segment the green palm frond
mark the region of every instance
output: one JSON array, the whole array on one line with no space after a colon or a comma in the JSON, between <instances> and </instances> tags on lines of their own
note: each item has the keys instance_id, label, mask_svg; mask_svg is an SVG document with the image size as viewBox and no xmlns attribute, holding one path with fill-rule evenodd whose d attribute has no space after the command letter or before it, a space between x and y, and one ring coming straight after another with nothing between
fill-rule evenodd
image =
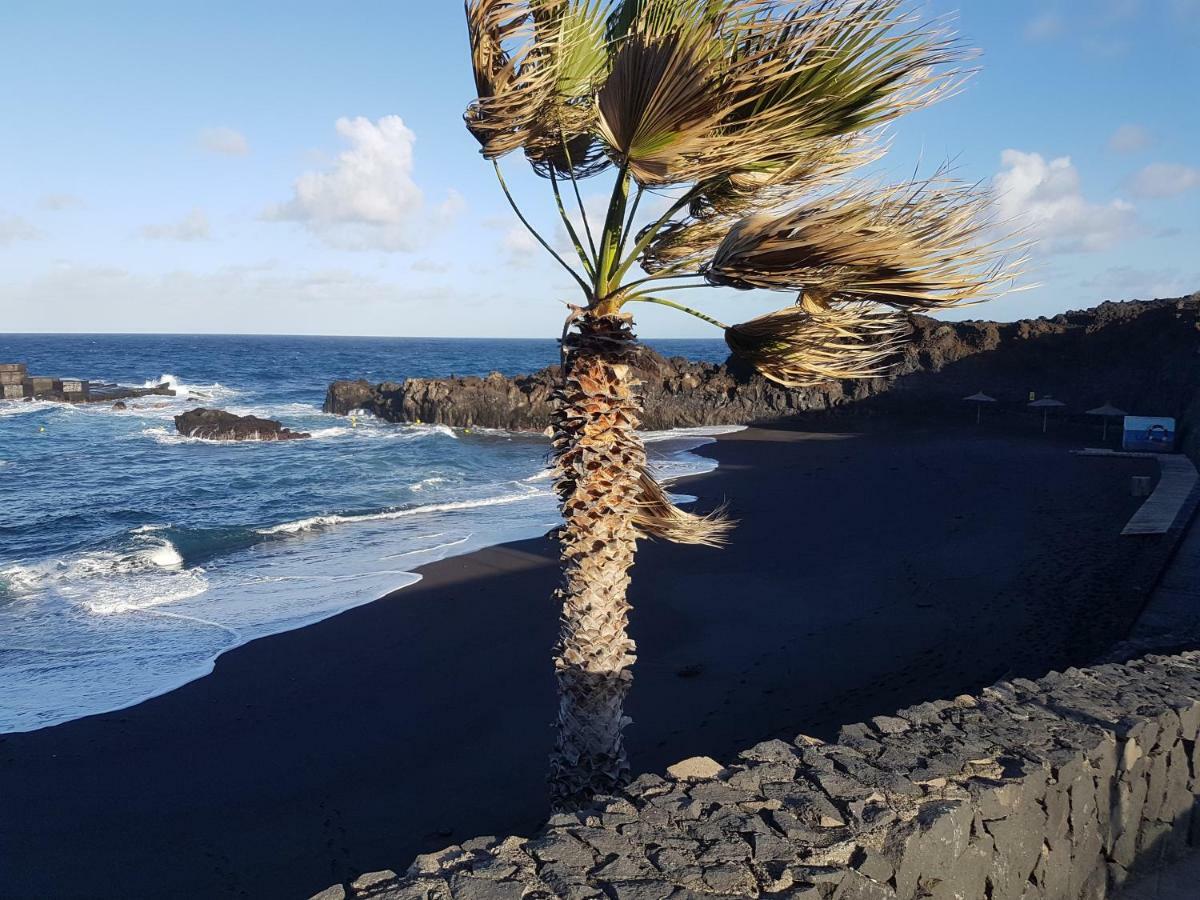
<instances>
[{"instance_id":1,"label":"green palm frond","mask_svg":"<svg viewBox=\"0 0 1200 900\"><path fill-rule=\"evenodd\" d=\"M612 0L586 0L579 2L564 0L529 0L533 8L534 30L539 50L535 64L547 70L550 86L534 126L534 133L524 146L526 155L537 173L547 177L553 173L583 178L598 174L611 164L595 132L596 123L595 92L607 75L609 59L605 28L613 5Z\"/></svg>"},{"instance_id":2,"label":"green palm frond","mask_svg":"<svg viewBox=\"0 0 1200 900\"><path fill-rule=\"evenodd\" d=\"M719 66L720 48L711 29L701 25L683 29L665 29L656 17L643 13L616 49L608 79L598 93L599 131L612 154L619 159L642 186L678 183L685 170L689 154L699 153L704 138L720 121L722 80Z\"/></svg>"}]
</instances>

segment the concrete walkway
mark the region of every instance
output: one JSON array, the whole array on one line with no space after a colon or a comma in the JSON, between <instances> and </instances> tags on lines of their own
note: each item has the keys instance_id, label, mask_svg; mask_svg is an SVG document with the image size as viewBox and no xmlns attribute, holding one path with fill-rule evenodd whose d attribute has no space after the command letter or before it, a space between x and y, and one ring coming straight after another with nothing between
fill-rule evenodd
<instances>
[{"instance_id":1,"label":"concrete walkway","mask_svg":"<svg viewBox=\"0 0 1200 900\"><path fill-rule=\"evenodd\" d=\"M1187 461L1193 477L1188 492L1178 506L1171 528L1187 529L1149 603L1138 620L1131 636L1134 642L1179 646L1183 644L1200 645L1200 515L1195 514L1200 487L1194 479L1195 468ZM1200 849L1187 857L1141 879L1122 890L1113 900L1200 900ZM1163 481L1167 479L1167 470L1164 464ZM1179 473L1185 477L1187 472L1180 466Z\"/></svg>"},{"instance_id":2,"label":"concrete walkway","mask_svg":"<svg viewBox=\"0 0 1200 900\"><path fill-rule=\"evenodd\" d=\"M1122 531L1122 535L1153 535L1164 534L1185 524L1182 520L1190 514L1189 504L1193 502L1200 485L1200 474L1191 460L1185 454L1159 454L1113 450L1098 448L1088 448L1072 452L1080 456L1155 459L1160 466L1160 479L1154 491L1133 516Z\"/></svg>"},{"instance_id":3,"label":"concrete walkway","mask_svg":"<svg viewBox=\"0 0 1200 900\"><path fill-rule=\"evenodd\" d=\"M1200 483L1193 481L1190 491L1177 508L1174 520L1169 530L1179 541L1159 582L1134 626L1129 641L1134 645L1163 649L1186 646L1193 647L1200 646L1200 515L1196 512L1200 503ZM1196 896L1200 900L1200 887Z\"/></svg>"},{"instance_id":4,"label":"concrete walkway","mask_svg":"<svg viewBox=\"0 0 1200 900\"><path fill-rule=\"evenodd\" d=\"M1173 527L1197 484L1198 477L1196 468L1185 455L1160 456L1159 461L1161 473L1160 480L1153 493L1131 519L1121 533L1125 535L1142 534L1164 534Z\"/></svg>"},{"instance_id":5,"label":"concrete walkway","mask_svg":"<svg viewBox=\"0 0 1200 900\"><path fill-rule=\"evenodd\" d=\"M1150 601L1134 628L1133 639L1148 639L1154 636L1169 634L1200 640L1200 527L1194 521L1188 532L1183 538ZM1200 899L1200 888L1196 895Z\"/></svg>"}]
</instances>

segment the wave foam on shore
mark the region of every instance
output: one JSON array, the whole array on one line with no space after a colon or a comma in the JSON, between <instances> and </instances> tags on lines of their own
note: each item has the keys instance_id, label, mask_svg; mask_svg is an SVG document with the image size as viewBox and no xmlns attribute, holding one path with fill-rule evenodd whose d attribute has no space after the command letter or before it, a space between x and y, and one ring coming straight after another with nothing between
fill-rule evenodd
<instances>
[{"instance_id":1,"label":"wave foam on shore","mask_svg":"<svg viewBox=\"0 0 1200 900\"><path fill-rule=\"evenodd\" d=\"M209 673L218 655L256 638L301 627L378 598L421 579L413 570L433 561L504 542L543 535L558 522L556 501L544 469L527 478L472 487L465 493L437 473L406 484L408 492L429 491L429 502L375 509L333 511L275 523L183 528L157 521L129 528L106 544L0 570L0 631L8 636L6 652L0 653L0 731L27 731L134 704ZM690 429L646 435L656 472L665 480L712 470L716 462L689 452L732 429ZM412 440L455 434L444 426L360 425L330 438L374 440L377 431ZM542 454L541 444L509 444L530 436L483 435L495 447L524 446L520 459ZM165 429L139 432L167 446L196 440L168 434Z\"/></svg>"}]
</instances>

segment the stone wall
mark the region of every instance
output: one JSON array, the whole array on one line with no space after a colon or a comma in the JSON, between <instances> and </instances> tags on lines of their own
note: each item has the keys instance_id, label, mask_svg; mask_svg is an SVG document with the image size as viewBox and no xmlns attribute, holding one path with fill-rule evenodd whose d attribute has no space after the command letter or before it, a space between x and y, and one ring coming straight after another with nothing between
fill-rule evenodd
<instances>
[{"instance_id":1,"label":"stone wall","mask_svg":"<svg viewBox=\"0 0 1200 900\"><path fill-rule=\"evenodd\" d=\"M978 695L928 703L844 728L834 745L807 738L758 744L728 766L697 758L670 768L667 777L641 776L620 796L604 799L589 813L555 816L535 838L482 838L418 858L405 875L374 873L317 895L323 900L358 898L473 900L535 898L651 900L715 897L783 897L807 900L1095 900L1108 896L1132 874L1155 866L1200 839L1200 814L1193 823L1200 786L1200 651L1052 674L1038 681L1001 682Z\"/></svg>"}]
</instances>

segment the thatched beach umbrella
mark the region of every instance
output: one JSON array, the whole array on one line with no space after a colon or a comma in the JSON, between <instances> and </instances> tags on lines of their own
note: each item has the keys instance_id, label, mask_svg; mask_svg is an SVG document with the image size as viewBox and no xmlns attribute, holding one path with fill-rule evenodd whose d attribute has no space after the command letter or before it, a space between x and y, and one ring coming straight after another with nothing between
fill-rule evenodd
<instances>
[{"instance_id":1,"label":"thatched beach umbrella","mask_svg":"<svg viewBox=\"0 0 1200 900\"><path fill-rule=\"evenodd\" d=\"M1033 401L1027 405L1031 408L1039 408L1043 410L1043 433L1047 433L1048 413L1050 408L1061 407L1065 407L1066 403L1048 397Z\"/></svg>"},{"instance_id":2,"label":"thatched beach umbrella","mask_svg":"<svg viewBox=\"0 0 1200 900\"><path fill-rule=\"evenodd\" d=\"M981 412L984 403L993 403L997 401L994 398L981 391L973 395L963 398L965 401L975 403L977 412L976 420L976 424L980 424L981 420Z\"/></svg>"},{"instance_id":3,"label":"thatched beach umbrella","mask_svg":"<svg viewBox=\"0 0 1200 900\"><path fill-rule=\"evenodd\" d=\"M1087 415L1103 416L1103 427L1102 440L1107 440L1107 433L1108 421L1110 417L1123 417L1127 415L1126 412L1106 402L1104 405L1087 411Z\"/></svg>"}]
</instances>

